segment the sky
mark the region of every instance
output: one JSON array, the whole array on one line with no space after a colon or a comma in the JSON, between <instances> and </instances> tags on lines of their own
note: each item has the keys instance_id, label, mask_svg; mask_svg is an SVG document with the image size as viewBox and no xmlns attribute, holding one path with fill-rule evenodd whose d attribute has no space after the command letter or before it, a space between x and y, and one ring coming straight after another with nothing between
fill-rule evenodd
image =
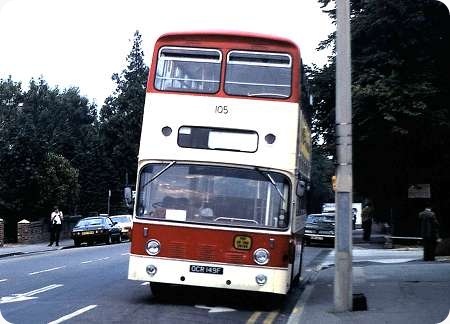
<instances>
[{"instance_id":1,"label":"sky","mask_svg":"<svg viewBox=\"0 0 450 324\"><path fill-rule=\"evenodd\" d=\"M167 32L209 30L247 31L285 37L291 39L299 46L305 63L321 65L326 63L329 51L318 52L315 50L319 42L324 39L335 29L327 15L323 13L317 0L229 0L220 2L208 0L168 0L162 1L146 0L0 0L0 78L6 79L10 74L14 81L21 81L25 90L31 78L37 78L41 76L53 87L57 86L62 89L74 86L80 88L80 93L101 106L105 98L113 93L115 85L111 79L112 73L119 73L126 68L126 57L131 50L134 31L138 30L142 35L145 63L149 65L154 43L159 36Z\"/></svg>"}]
</instances>

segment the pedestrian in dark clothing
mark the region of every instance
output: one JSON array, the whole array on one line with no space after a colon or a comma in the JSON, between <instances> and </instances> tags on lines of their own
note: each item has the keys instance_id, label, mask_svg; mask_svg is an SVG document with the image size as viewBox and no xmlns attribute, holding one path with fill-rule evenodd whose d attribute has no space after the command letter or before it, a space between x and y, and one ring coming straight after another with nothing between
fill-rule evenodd
<instances>
[{"instance_id":1,"label":"pedestrian in dark clothing","mask_svg":"<svg viewBox=\"0 0 450 324\"><path fill-rule=\"evenodd\" d=\"M50 242L48 246L52 246L55 241L57 247L58 245L59 247L59 241L63 218L63 214L60 210L59 212L58 206L54 206L54 210L51 214L50 219Z\"/></svg>"},{"instance_id":2,"label":"pedestrian in dark clothing","mask_svg":"<svg viewBox=\"0 0 450 324\"><path fill-rule=\"evenodd\" d=\"M438 234L438 230L439 224L436 217L435 213L428 206L425 210L419 213L419 217L421 228L420 228L423 241L424 256L423 257L424 261L435 261L435 251L437 243L438 238L439 238Z\"/></svg>"},{"instance_id":3,"label":"pedestrian in dark clothing","mask_svg":"<svg viewBox=\"0 0 450 324\"><path fill-rule=\"evenodd\" d=\"M362 220L363 236L363 240L366 241L370 241L373 213L373 208L369 202L363 209L361 215Z\"/></svg>"}]
</instances>

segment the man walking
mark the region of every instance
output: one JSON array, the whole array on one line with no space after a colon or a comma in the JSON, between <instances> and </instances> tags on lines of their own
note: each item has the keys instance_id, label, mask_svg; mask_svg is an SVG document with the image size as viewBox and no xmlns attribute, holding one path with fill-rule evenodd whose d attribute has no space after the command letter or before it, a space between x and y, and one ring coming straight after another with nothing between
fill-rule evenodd
<instances>
[{"instance_id":1,"label":"man walking","mask_svg":"<svg viewBox=\"0 0 450 324\"><path fill-rule=\"evenodd\" d=\"M58 206L54 206L54 210L51 214L50 218L50 242L48 246L52 246L55 241L57 247L58 245L59 247L59 241L63 218L63 214L60 210L59 212Z\"/></svg>"},{"instance_id":2,"label":"man walking","mask_svg":"<svg viewBox=\"0 0 450 324\"><path fill-rule=\"evenodd\" d=\"M435 251L437 243L438 237L438 230L439 224L436 217L435 213L431 209L430 207L426 207L423 211L419 213L419 218L421 226L421 235L423 242L424 255L423 257L424 261L435 261Z\"/></svg>"},{"instance_id":3,"label":"man walking","mask_svg":"<svg viewBox=\"0 0 450 324\"><path fill-rule=\"evenodd\" d=\"M362 220L363 236L363 240L367 242L370 241L372 224L373 213L373 209L371 203L372 202L368 202L366 206L363 209L361 215Z\"/></svg>"}]
</instances>

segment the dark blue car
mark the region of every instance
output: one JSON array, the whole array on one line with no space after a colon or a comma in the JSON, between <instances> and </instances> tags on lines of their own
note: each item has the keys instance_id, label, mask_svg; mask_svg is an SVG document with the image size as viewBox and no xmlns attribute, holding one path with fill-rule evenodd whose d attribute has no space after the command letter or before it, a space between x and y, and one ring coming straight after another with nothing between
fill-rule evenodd
<instances>
[{"instance_id":1,"label":"dark blue car","mask_svg":"<svg viewBox=\"0 0 450 324\"><path fill-rule=\"evenodd\" d=\"M322 214L312 214L308 215L306 222L305 229L305 235L306 245L314 241L317 242L323 242L334 243L335 237L335 213L324 213Z\"/></svg>"},{"instance_id":2,"label":"dark blue car","mask_svg":"<svg viewBox=\"0 0 450 324\"><path fill-rule=\"evenodd\" d=\"M87 243L89 245L96 243L104 243L108 244L121 242L121 231L120 227L116 226L117 223L113 221L107 216L97 216L93 217L89 217L82 219L76 224L71 233L71 236L74 241L74 246L79 246L83 243Z\"/></svg>"}]
</instances>

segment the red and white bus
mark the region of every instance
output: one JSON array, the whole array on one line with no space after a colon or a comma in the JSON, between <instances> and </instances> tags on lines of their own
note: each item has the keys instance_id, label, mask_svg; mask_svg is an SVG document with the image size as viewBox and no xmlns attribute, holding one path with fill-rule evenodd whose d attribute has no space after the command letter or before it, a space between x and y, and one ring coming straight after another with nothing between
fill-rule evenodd
<instances>
[{"instance_id":1,"label":"red and white bus","mask_svg":"<svg viewBox=\"0 0 450 324\"><path fill-rule=\"evenodd\" d=\"M261 35L240 33L203 32L199 33L175 33L163 35L156 41L148 80L139 154L137 186L128 279L150 282L153 293L157 294L167 284L208 287L286 294L293 283L299 280L302 260L304 224L306 213L305 188L309 182L311 151L310 128L307 115L307 103L303 104L301 98L308 97L301 91L303 78L300 51L294 43L285 39Z\"/></svg>"}]
</instances>

